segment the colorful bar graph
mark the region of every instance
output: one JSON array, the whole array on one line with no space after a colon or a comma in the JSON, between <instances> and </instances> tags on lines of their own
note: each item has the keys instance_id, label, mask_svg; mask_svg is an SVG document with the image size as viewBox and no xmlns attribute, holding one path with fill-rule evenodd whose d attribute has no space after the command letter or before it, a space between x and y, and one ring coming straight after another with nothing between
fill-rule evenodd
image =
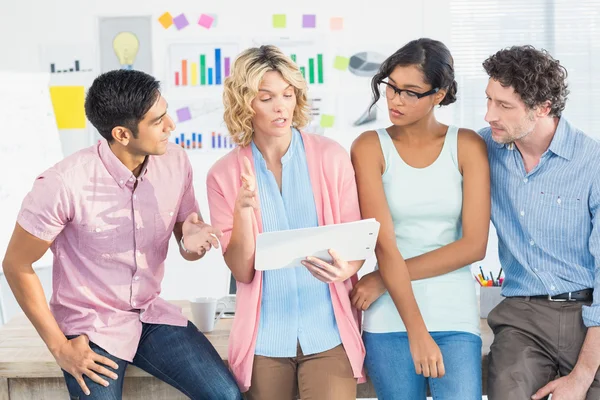
<instances>
[{"instance_id":1,"label":"colorful bar graph","mask_svg":"<svg viewBox=\"0 0 600 400\"><path fill-rule=\"evenodd\" d=\"M179 72L175 72L175 85L178 86L180 85L180 74Z\"/></svg>"},{"instance_id":2,"label":"colorful bar graph","mask_svg":"<svg viewBox=\"0 0 600 400\"><path fill-rule=\"evenodd\" d=\"M221 81L221 49L216 47L215 52L215 84L219 86L222 82Z\"/></svg>"},{"instance_id":3,"label":"colorful bar graph","mask_svg":"<svg viewBox=\"0 0 600 400\"><path fill-rule=\"evenodd\" d=\"M191 75L191 86L197 86L198 84L198 64L196 63L191 63L190 69Z\"/></svg>"},{"instance_id":4,"label":"colorful bar graph","mask_svg":"<svg viewBox=\"0 0 600 400\"><path fill-rule=\"evenodd\" d=\"M224 60L224 69L225 77L228 77L230 74L230 57L225 57Z\"/></svg>"},{"instance_id":5,"label":"colorful bar graph","mask_svg":"<svg viewBox=\"0 0 600 400\"><path fill-rule=\"evenodd\" d=\"M315 57L308 58L308 66L304 65L304 66L299 65L299 69L303 76L307 81L308 84L324 84L324 69L323 54L320 53L316 55L316 64L315 61ZM290 54L290 58L297 63L297 54ZM308 69L308 75L307 72L307 67Z\"/></svg>"},{"instance_id":6,"label":"colorful bar graph","mask_svg":"<svg viewBox=\"0 0 600 400\"><path fill-rule=\"evenodd\" d=\"M210 61L211 55L199 54L198 58L188 59L181 59L180 64L175 72L175 86L189 86L222 85L225 78L229 76L231 71L231 57L223 57L223 48L214 48L214 65L210 65ZM177 82L177 76L179 76L179 82Z\"/></svg>"},{"instance_id":7,"label":"colorful bar graph","mask_svg":"<svg viewBox=\"0 0 600 400\"><path fill-rule=\"evenodd\" d=\"M182 71L181 69L182 75L182 84L183 86L187 86L188 82L187 77L188 75L187 60L182 60L182 67L181 65Z\"/></svg>"},{"instance_id":8,"label":"colorful bar graph","mask_svg":"<svg viewBox=\"0 0 600 400\"><path fill-rule=\"evenodd\" d=\"M318 78L318 82L319 84L323 84L324 83L323 72L323 56L322 54L318 54L317 57L317 62Z\"/></svg>"},{"instance_id":9,"label":"colorful bar graph","mask_svg":"<svg viewBox=\"0 0 600 400\"><path fill-rule=\"evenodd\" d=\"M206 83L206 59L205 55L200 55L200 75L201 75L200 79L200 83L201 85L205 85Z\"/></svg>"},{"instance_id":10,"label":"colorful bar graph","mask_svg":"<svg viewBox=\"0 0 600 400\"><path fill-rule=\"evenodd\" d=\"M315 79L315 71L314 60L313 58L309 58L309 82L310 84L314 84L315 82L314 77Z\"/></svg>"}]
</instances>

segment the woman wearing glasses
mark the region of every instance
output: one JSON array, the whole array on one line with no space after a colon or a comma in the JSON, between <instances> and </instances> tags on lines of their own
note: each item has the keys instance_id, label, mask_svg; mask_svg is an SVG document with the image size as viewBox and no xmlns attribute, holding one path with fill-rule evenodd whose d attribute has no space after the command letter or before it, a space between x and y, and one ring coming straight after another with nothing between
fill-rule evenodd
<instances>
[{"instance_id":1,"label":"woman wearing glasses","mask_svg":"<svg viewBox=\"0 0 600 400\"><path fill-rule=\"evenodd\" d=\"M475 288L469 265L485 257L490 216L490 189L487 153L483 140L473 131L443 124L435 118L434 108L455 102L457 90L451 53L443 43L429 39L419 39L410 42L390 56L382 65L372 81L374 104L385 94L392 126L363 133L353 144L351 154L356 174L362 218L376 218L381 224L376 251L378 270L362 278L351 293L352 305L365 311L363 338L367 352L365 364L380 400L403 398L414 400L426 399L427 383L434 399L481 399L481 344Z\"/></svg>"}]
</instances>

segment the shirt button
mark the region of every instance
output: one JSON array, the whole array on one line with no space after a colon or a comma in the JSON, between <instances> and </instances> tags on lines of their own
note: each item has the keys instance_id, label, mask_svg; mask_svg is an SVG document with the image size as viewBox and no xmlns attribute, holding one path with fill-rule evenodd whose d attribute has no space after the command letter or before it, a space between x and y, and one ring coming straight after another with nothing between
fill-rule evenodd
<instances>
[{"instance_id":1,"label":"shirt button","mask_svg":"<svg viewBox=\"0 0 600 400\"><path fill-rule=\"evenodd\" d=\"M138 281L140 279L139 276L134 276L133 280L134 278L134 281Z\"/></svg>"},{"instance_id":2,"label":"shirt button","mask_svg":"<svg viewBox=\"0 0 600 400\"><path fill-rule=\"evenodd\" d=\"M138 223L136 226L137 231L138 230L140 229L140 225Z\"/></svg>"},{"instance_id":3,"label":"shirt button","mask_svg":"<svg viewBox=\"0 0 600 400\"><path fill-rule=\"evenodd\" d=\"M136 253L139 257L140 256L142 255L140 250L137 250Z\"/></svg>"},{"instance_id":4,"label":"shirt button","mask_svg":"<svg viewBox=\"0 0 600 400\"><path fill-rule=\"evenodd\" d=\"M561 204L561 200L559 197L557 200L558 205L559 204Z\"/></svg>"},{"instance_id":5,"label":"shirt button","mask_svg":"<svg viewBox=\"0 0 600 400\"><path fill-rule=\"evenodd\" d=\"M133 195L133 199L136 200L137 199L137 195Z\"/></svg>"},{"instance_id":6,"label":"shirt button","mask_svg":"<svg viewBox=\"0 0 600 400\"><path fill-rule=\"evenodd\" d=\"M135 181L134 180L134 178L132 177L128 180L131 182Z\"/></svg>"},{"instance_id":7,"label":"shirt button","mask_svg":"<svg viewBox=\"0 0 600 400\"><path fill-rule=\"evenodd\" d=\"M118 182L122 185L124 182L125 181L121 180Z\"/></svg>"},{"instance_id":8,"label":"shirt button","mask_svg":"<svg viewBox=\"0 0 600 400\"><path fill-rule=\"evenodd\" d=\"M524 178L523 181L525 183L529 182L528 181L528 178Z\"/></svg>"},{"instance_id":9,"label":"shirt button","mask_svg":"<svg viewBox=\"0 0 600 400\"><path fill-rule=\"evenodd\" d=\"M529 243L532 247L533 246L535 245L535 242L532 240L530 240Z\"/></svg>"},{"instance_id":10,"label":"shirt button","mask_svg":"<svg viewBox=\"0 0 600 400\"><path fill-rule=\"evenodd\" d=\"M170 212L169 215L172 216L175 214L172 212Z\"/></svg>"},{"instance_id":11,"label":"shirt button","mask_svg":"<svg viewBox=\"0 0 600 400\"><path fill-rule=\"evenodd\" d=\"M520 211L520 215L523 216L525 215L525 213L522 209L522 211Z\"/></svg>"},{"instance_id":12,"label":"shirt button","mask_svg":"<svg viewBox=\"0 0 600 400\"><path fill-rule=\"evenodd\" d=\"M534 272L535 270L537 273L538 269L539 268L534 268Z\"/></svg>"},{"instance_id":13,"label":"shirt button","mask_svg":"<svg viewBox=\"0 0 600 400\"><path fill-rule=\"evenodd\" d=\"M95 231L97 232L101 232L101 228L96 228Z\"/></svg>"},{"instance_id":14,"label":"shirt button","mask_svg":"<svg viewBox=\"0 0 600 400\"><path fill-rule=\"evenodd\" d=\"M551 290L555 290L556 289L554 285L553 284L550 288Z\"/></svg>"},{"instance_id":15,"label":"shirt button","mask_svg":"<svg viewBox=\"0 0 600 400\"><path fill-rule=\"evenodd\" d=\"M136 302L134 301L133 300L131 304L133 304L131 305L135 307L136 306Z\"/></svg>"}]
</instances>

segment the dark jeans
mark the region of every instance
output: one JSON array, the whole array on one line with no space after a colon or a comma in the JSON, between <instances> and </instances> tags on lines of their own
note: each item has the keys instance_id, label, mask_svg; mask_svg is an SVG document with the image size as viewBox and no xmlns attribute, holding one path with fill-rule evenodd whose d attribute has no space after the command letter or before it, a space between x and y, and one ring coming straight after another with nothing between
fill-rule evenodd
<instances>
[{"instance_id":1,"label":"dark jeans","mask_svg":"<svg viewBox=\"0 0 600 400\"><path fill-rule=\"evenodd\" d=\"M235 381L219 355L208 340L190 321L186 327L180 327L165 325L143 324L141 340L132 364L174 387L193 400L242 400L241 394ZM101 376L109 382L109 386L105 387L94 382L85 375L84 380L91 393L90 396L86 396L73 376L63 371L70 396L72 400L86 399L99 400L121 400L125 369L129 363L113 356L95 344L90 342L90 346L94 352L109 358L118 364L118 380Z\"/></svg>"}]
</instances>

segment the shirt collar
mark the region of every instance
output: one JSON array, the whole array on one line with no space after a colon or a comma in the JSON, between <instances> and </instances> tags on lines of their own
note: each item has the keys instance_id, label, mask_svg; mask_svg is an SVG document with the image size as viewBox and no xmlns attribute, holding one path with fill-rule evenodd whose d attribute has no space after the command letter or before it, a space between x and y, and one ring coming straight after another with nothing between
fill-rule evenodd
<instances>
[{"instance_id":1,"label":"shirt collar","mask_svg":"<svg viewBox=\"0 0 600 400\"><path fill-rule=\"evenodd\" d=\"M296 151L296 149L300 140L300 133L297 129L292 127L292 135L291 142L286 152L281 159L282 165L284 165L291 160ZM258 148L253 141L251 142L253 153L254 158L255 156L255 163L258 158L259 165L266 169L266 161Z\"/></svg>"},{"instance_id":2,"label":"shirt collar","mask_svg":"<svg viewBox=\"0 0 600 400\"><path fill-rule=\"evenodd\" d=\"M558 156L567 160L571 160L574 150L575 145L573 135L575 131L571 124L563 117L561 117L548 150ZM494 142L498 148L505 148L508 150L514 150L515 146L513 142L507 144Z\"/></svg>"},{"instance_id":3,"label":"shirt collar","mask_svg":"<svg viewBox=\"0 0 600 400\"><path fill-rule=\"evenodd\" d=\"M575 147L575 143L573 135L576 132L569 122L563 117L561 117L548 150L557 155L567 160L571 160Z\"/></svg>"},{"instance_id":4,"label":"shirt collar","mask_svg":"<svg viewBox=\"0 0 600 400\"><path fill-rule=\"evenodd\" d=\"M122 163L112 151L107 141L105 140L100 140L98 147L99 156L105 167L109 173L119 186L122 188L130 182L133 183L136 179L135 175ZM150 156L146 156L144 163L143 163L139 177L142 181L147 172L147 168L150 160Z\"/></svg>"}]
</instances>

